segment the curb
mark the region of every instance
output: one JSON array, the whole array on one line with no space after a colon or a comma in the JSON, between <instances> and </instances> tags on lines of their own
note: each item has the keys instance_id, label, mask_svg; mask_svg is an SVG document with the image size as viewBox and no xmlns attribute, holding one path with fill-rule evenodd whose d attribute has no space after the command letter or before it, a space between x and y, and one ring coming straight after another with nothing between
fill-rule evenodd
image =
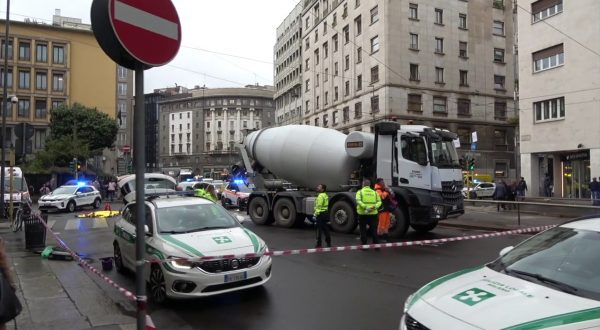
<instances>
[{"instance_id":1,"label":"curb","mask_svg":"<svg viewBox=\"0 0 600 330\"><path fill-rule=\"evenodd\" d=\"M475 230L490 231L501 232L515 230L520 229L522 228L517 226L511 227L496 226L480 225L473 224L451 223L444 223L440 222L438 226L443 227L447 227L464 229Z\"/></svg>"}]
</instances>

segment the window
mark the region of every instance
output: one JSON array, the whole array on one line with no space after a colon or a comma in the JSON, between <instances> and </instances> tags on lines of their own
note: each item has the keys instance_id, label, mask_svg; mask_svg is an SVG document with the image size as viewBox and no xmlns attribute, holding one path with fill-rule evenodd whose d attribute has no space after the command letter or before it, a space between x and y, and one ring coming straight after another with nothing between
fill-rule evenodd
<instances>
[{"instance_id":1,"label":"window","mask_svg":"<svg viewBox=\"0 0 600 330\"><path fill-rule=\"evenodd\" d=\"M334 125L334 126L338 124L338 119L339 121L338 115L338 111L334 111L332 114L332 125Z\"/></svg>"},{"instance_id":2,"label":"window","mask_svg":"<svg viewBox=\"0 0 600 330\"><path fill-rule=\"evenodd\" d=\"M47 133L46 129L36 129L34 132L34 145L35 149L43 149L45 146L46 135Z\"/></svg>"},{"instance_id":3,"label":"window","mask_svg":"<svg viewBox=\"0 0 600 330\"><path fill-rule=\"evenodd\" d=\"M47 72L36 72L36 89L41 90L46 90L47 88Z\"/></svg>"},{"instance_id":4,"label":"window","mask_svg":"<svg viewBox=\"0 0 600 330\"><path fill-rule=\"evenodd\" d=\"M38 119L46 119L47 115L47 104L46 100L35 100L35 118Z\"/></svg>"},{"instance_id":5,"label":"window","mask_svg":"<svg viewBox=\"0 0 600 330\"><path fill-rule=\"evenodd\" d=\"M20 41L19 44L19 60L28 61L31 59L31 44L30 42Z\"/></svg>"},{"instance_id":6,"label":"window","mask_svg":"<svg viewBox=\"0 0 600 330\"><path fill-rule=\"evenodd\" d=\"M320 97L317 95L315 99L315 108L317 111L320 107Z\"/></svg>"},{"instance_id":7,"label":"window","mask_svg":"<svg viewBox=\"0 0 600 330\"><path fill-rule=\"evenodd\" d=\"M307 50L310 48L310 39L308 36L305 40L306 51Z\"/></svg>"},{"instance_id":8,"label":"window","mask_svg":"<svg viewBox=\"0 0 600 330\"><path fill-rule=\"evenodd\" d=\"M326 41L323 45L323 56L325 60L328 56L328 44Z\"/></svg>"},{"instance_id":9,"label":"window","mask_svg":"<svg viewBox=\"0 0 600 330\"><path fill-rule=\"evenodd\" d=\"M495 101L494 106L494 115L495 119L499 120L503 120L506 119L506 102L504 101Z\"/></svg>"},{"instance_id":10,"label":"window","mask_svg":"<svg viewBox=\"0 0 600 330\"><path fill-rule=\"evenodd\" d=\"M349 70L350 59L349 55L346 55L345 57L344 66L344 70Z\"/></svg>"},{"instance_id":11,"label":"window","mask_svg":"<svg viewBox=\"0 0 600 330\"><path fill-rule=\"evenodd\" d=\"M470 144L471 142L471 133L469 128L458 128L457 131L457 135L461 145Z\"/></svg>"},{"instance_id":12,"label":"window","mask_svg":"<svg viewBox=\"0 0 600 330\"><path fill-rule=\"evenodd\" d=\"M319 119L317 116L314 120L314 126L319 126Z\"/></svg>"},{"instance_id":13,"label":"window","mask_svg":"<svg viewBox=\"0 0 600 330\"><path fill-rule=\"evenodd\" d=\"M378 10L378 6L374 6L370 11L371 25L379 20Z\"/></svg>"},{"instance_id":14,"label":"window","mask_svg":"<svg viewBox=\"0 0 600 330\"><path fill-rule=\"evenodd\" d=\"M344 3L343 8L342 18L346 18L348 14L348 10L347 3Z\"/></svg>"},{"instance_id":15,"label":"window","mask_svg":"<svg viewBox=\"0 0 600 330\"><path fill-rule=\"evenodd\" d=\"M409 6L409 18L414 20L418 20L418 4L410 3Z\"/></svg>"},{"instance_id":16,"label":"window","mask_svg":"<svg viewBox=\"0 0 600 330\"><path fill-rule=\"evenodd\" d=\"M433 97L433 111L439 113L446 113L447 111L447 98L445 97L439 97L435 96L437 97Z\"/></svg>"},{"instance_id":17,"label":"window","mask_svg":"<svg viewBox=\"0 0 600 330\"><path fill-rule=\"evenodd\" d=\"M563 11L563 5L562 0L541 0L531 4L531 8L532 18L533 22L538 22L536 21L542 20L560 13Z\"/></svg>"},{"instance_id":18,"label":"window","mask_svg":"<svg viewBox=\"0 0 600 330\"><path fill-rule=\"evenodd\" d=\"M125 83L119 83L118 86L118 93L120 96L124 96L127 95L127 84Z\"/></svg>"},{"instance_id":19,"label":"window","mask_svg":"<svg viewBox=\"0 0 600 330\"><path fill-rule=\"evenodd\" d=\"M496 129L495 131L494 129L494 141L495 145L500 146L506 146L507 144L506 130L500 130Z\"/></svg>"},{"instance_id":20,"label":"window","mask_svg":"<svg viewBox=\"0 0 600 330\"><path fill-rule=\"evenodd\" d=\"M310 112L310 106L309 108L310 102L308 99L306 102L305 100L305 111L306 113ZM245 125L244 128L246 128Z\"/></svg>"},{"instance_id":21,"label":"window","mask_svg":"<svg viewBox=\"0 0 600 330\"><path fill-rule=\"evenodd\" d=\"M343 122L345 122L349 121L350 117L349 112L349 107L344 107L343 110Z\"/></svg>"},{"instance_id":22,"label":"window","mask_svg":"<svg viewBox=\"0 0 600 330\"><path fill-rule=\"evenodd\" d=\"M534 67L533 68L534 72L542 71L564 65L564 54L563 43L555 46L536 52L532 54Z\"/></svg>"},{"instance_id":23,"label":"window","mask_svg":"<svg viewBox=\"0 0 600 330\"><path fill-rule=\"evenodd\" d=\"M466 70L459 70L460 81L459 84L461 86L468 86L468 71Z\"/></svg>"},{"instance_id":24,"label":"window","mask_svg":"<svg viewBox=\"0 0 600 330\"><path fill-rule=\"evenodd\" d=\"M318 30L319 29L315 28L314 38L315 44L317 43L318 39Z\"/></svg>"},{"instance_id":25,"label":"window","mask_svg":"<svg viewBox=\"0 0 600 330\"><path fill-rule=\"evenodd\" d=\"M379 51L380 46L379 43L379 38L380 37L376 36L371 39L371 53L375 53L375 52Z\"/></svg>"},{"instance_id":26,"label":"window","mask_svg":"<svg viewBox=\"0 0 600 330\"><path fill-rule=\"evenodd\" d=\"M410 77L409 79L413 81L419 81L419 65L417 64L410 64Z\"/></svg>"},{"instance_id":27,"label":"window","mask_svg":"<svg viewBox=\"0 0 600 330\"><path fill-rule=\"evenodd\" d=\"M13 40L11 39L9 39L8 46L8 59L12 60L13 58ZM3 40L0 43L0 48L1 46L0 53L0 58L4 59L5 57L5 39L1 39Z\"/></svg>"},{"instance_id":28,"label":"window","mask_svg":"<svg viewBox=\"0 0 600 330\"><path fill-rule=\"evenodd\" d=\"M422 112L422 95L420 94L408 94L407 109L408 111L417 112Z\"/></svg>"},{"instance_id":29,"label":"window","mask_svg":"<svg viewBox=\"0 0 600 330\"><path fill-rule=\"evenodd\" d=\"M356 90L358 91L362 90L362 75L358 75L356 81Z\"/></svg>"},{"instance_id":30,"label":"window","mask_svg":"<svg viewBox=\"0 0 600 330\"><path fill-rule=\"evenodd\" d=\"M408 136L404 135L401 138L401 150L402 158L416 163L426 165L427 163L427 151L425 143L421 137Z\"/></svg>"},{"instance_id":31,"label":"window","mask_svg":"<svg viewBox=\"0 0 600 330\"><path fill-rule=\"evenodd\" d=\"M535 121L538 122L549 121L553 120L562 119L565 117L565 102L564 97L550 99L533 103L533 107L535 114Z\"/></svg>"},{"instance_id":32,"label":"window","mask_svg":"<svg viewBox=\"0 0 600 330\"><path fill-rule=\"evenodd\" d=\"M362 32L362 27L361 16L359 15L360 16L356 17L354 21L355 33L356 36L360 35Z\"/></svg>"},{"instance_id":33,"label":"window","mask_svg":"<svg viewBox=\"0 0 600 330\"><path fill-rule=\"evenodd\" d=\"M30 106L30 102L27 98L27 100L19 100L18 103L18 117L27 118L29 118Z\"/></svg>"},{"instance_id":34,"label":"window","mask_svg":"<svg viewBox=\"0 0 600 330\"><path fill-rule=\"evenodd\" d=\"M118 66L118 78L121 79L126 79L127 77L127 68L120 66Z\"/></svg>"},{"instance_id":35,"label":"window","mask_svg":"<svg viewBox=\"0 0 600 330\"><path fill-rule=\"evenodd\" d=\"M505 76L499 75L494 75L494 88L500 90L505 90Z\"/></svg>"},{"instance_id":36,"label":"window","mask_svg":"<svg viewBox=\"0 0 600 330\"><path fill-rule=\"evenodd\" d=\"M349 43L350 39L349 26L347 25L345 26L344 26L342 31L343 31L344 44L345 44Z\"/></svg>"},{"instance_id":37,"label":"window","mask_svg":"<svg viewBox=\"0 0 600 330\"><path fill-rule=\"evenodd\" d=\"M314 51L315 61L315 65L318 65L319 63L319 49L317 49Z\"/></svg>"},{"instance_id":38,"label":"window","mask_svg":"<svg viewBox=\"0 0 600 330\"><path fill-rule=\"evenodd\" d=\"M444 42L443 38L440 38L436 37L435 40L436 44L435 49L435 53L443 54L444 53L443 40Z\"/></svg>"},{"instance_id":39,"label":"window","mask_svg":"<svg viewBox=\"0 0 600 330\"><path fill-rule=\"evenodd\" d=\"M357 48L356 61L357 64L362 62L362 49L363 48L359 47Z\"/></svg>"},{"instance_id":40,"label":"window","mask_svg":"<svg viewBox=\"0 0 600 330\"><path fill-rule=\"evenodd\" d=\"M329 101L329 97L327 96L329 96L328 91L325 91L324 96L324 104L325 106L328 105Z\"/></svg>"},{"instance_id":41,"label":"window","mask_svg":"<svg viewBox=\"0 0 600 330\"><path fill-rule=\"evenodd\" d=\"M379 73L378 66L375 66L371 68L371 84L376 82L379 81Z\"/></svg>"},{"instance_id":42,"label":"window","mask_svg":"<svg viewBox=\"0 0 600 330\"><path fill-rule=\"evenodd\" d=\"M411 33L409 34L410 40L409 48L414 50L418 50L418 34Z\"/></svg>"},{"instance_id":43,"label":"window","mask_svg":"<svg viewBox=\"0 0 600 330\"><path fill-rule=\"evenodd\" d=\"M327 127L329 123L328 120L328 114L324 114L323 117L323 127Z\"/></svg>"},{"instance_id":44,"label":"window","mask_svg":"<svg viewBox=\"0 0 600 330\"><path fill-rule=\"evenodd\" d=\"M459 57L466 58L468 53L467 52L467 42L459 41Z\"/></svg>"},{"instance_id":45,"label":"window","mask_svg":"<svg viewBox=\"0 0 600 330\"><path fill-rule=\"evenodd\" d=\"M494 22L493 20L493 34L495 35L504 36L504 22L495 20Z\"/></svg>"},{"instance_id":46,"label":"window","mask_svg":"<svg viewBox=\"0 0 600 330\"><path fill-rule=\"evenodd\" d=\"M344 92L345 96L349 96L350 92L350 83L351 82L347 81L345 83L345 90Z\"/></svg>"},{"instance_id":47,"label":"window","mask_svg":"<svg viewBox=\"0 0 600 330\"><path fill-rule=\"evenodd\" d=\"M325 68L323 79L324 82L327 82L328 80L329 73L328 68Z\"/></svg>"},{"instance_id":48,"label":"window","mask_svg":"<svg viewBox=\"0 0 600 330\"><path fill-rule=\"evenodd\" d=\"M29 89L30 87L30 71L28 70L19 70L19 76L18 87L21 89Z\"/></svg>"},{"instance_id":49,"label":"window","mask_svg":"<svg viewBox=\"0 0 600 330\"><path fill-rule=\"evenodd\" d=\"M64 64L65 62L65 50L64 46L60 45L53 45L53 63L56 64Z\"/></svg>"},{"instance_id":50,"label":"window","mask_svg":"<svg viewBox=\"0 0 600 330\"><path fill-rule=\"evenodd\" d=\"M335 27L337 24L337 15L338 14L334 13L332 19L332 27Z\"/></svg>"},{"instance_id":51,"label":"window","mask_svg":"<svg viewBox=\"0 0 600 330\"><path fill-rule=\"evenodd\" d=\"M57 109L63 106L65 102L64 100L57 100L53 99L52 102L51 109Z\"/></svg>"},{"instance_id":52,"label":"window","mask_svg":"<svg viewBox=\"0 0 600 330\"><path fill-rule=\"evenodd\" d=\"M12 69L9 68L8 70L7 83L7 87L12 87L13 83L13 78ZM0 68L0 86L3 86L4 82L4 69L2 68Z\"/></svg>"},{"instance_id":53,"label":"window","mask_svg":"<svg viewBox=\"0 0 600 330\"><path fill-rule=\"evenodd\" d=\"M470 115L470 100L468 99L463 99L459 98L457 101L457 113L460 115Z\"/></svg>"},{"instance_id":54,"label":"window","mask_svg":"<svg viewBox=\"0 0 600 330\"><path fill-rule=\"evenodd\" d=\"M305 82L305 92L309 92L310 90L310 79L307 79Z\"/></svg>"},{"instance_id":55,"label":"window","mask_svg":"<svg viewBox=\"0 0 600 330\"><path fill-rule=\"evenodd\" d=\"M443 25L443 10L438 8L436 8L435 11L435 24L442 25Z\"/></svg>"},{"instance_id":56,"label":"window","mask_svg":"<svg viewBox=\"0 0 600 330\"><path fill-rule=\"evenodd\" d=\"M506 161L495 160L494 169L494 176L497 177L508 177L508 172L509 168L508 166L508 162Z\"/></svg>"},{"instance_id":57,"label":"window","mask_svg":"<svg viewBox=\"0 0 600 330\"><path fill-rule=\"evenodd\" d=\"M335 62L334 65L334 76L338 76L339 72L338 67L338 62Z\"/></svg>"},{"instance_id":58,"label":"window","mask_svg":"<svg viewBox=\"0 0 600 330\"><path fill-rule=\"evenodd\" d=\"M336 52L338 51L338 36L336 33L332 38L333 47L333 51Z\"/></svg>"},{"instance_id":59,"label":"window","mask_svg":"<svg viewBox=\"0 0 600 330\"><path fill-rule=\"evenodd\" d=\"M506 50L498 48L494 48L494 62L499 63L504 63L504 59L505 51Z\"/></svg>"},{"instance_id":60,"label":"window","mask_svg":"<svg viewBox=\"0 0 600 330\"><path fill-rule=\"evenodd\" d=\"M357 119L361 118L362 116L362 102L356 102L354 108L354 118Z\"/></svg>"},{"instance_id":61,"label":"window","mask_svg":"<svg viewBox=\"0 0 600 330\"><path fill-rule=\"evenodd\" d=\"M39 62L47 62L48 60L48 48L47 44L43 43L37 43L36 46L36 61Z\"/></svg>"},{"instance_id":62,"label":"window","mask_svg":"<svg viewBox=\"0 0 600 330\"><path fill-rule=\"evenodd\" d=\"M435 70L436 75L436 79L435 82L438 83L444 83L444 68L438 67L436 67Z\"/></svg>"},{"instance_id":63,"label":"window","mask_svg":"<svg viewBox=\"0 0 600 330\"><path fill-rule=\"evenodd\" d=\"M323 24L323 36L325 36L327 34L328 26L327 22L325 21Z\"/></svg>"},{"instance_id":64,"label":"window","mask_svg":"<svg viewBox=\"0 0 600 330\"><path fill-rule=\"evenodd\" d=\"M334 86L334 101L337 101L339 99L339 95L338 86Z\"/></svg>"},{"instance_id":65,"label":"window","mask_svg":"<svg viewBox=\"0 0 600 330\"><path fill-rule=\"evenodd\" d=\"M463 29L467 29L467 16L466 14L460 13L459 16L459 28Z\"/></svg>"},{"instance_id":66,"label":"window","mask_svg":"<svg viewBox=\"0 0 600 330\"><path fill-rule=\"evenodd\" d=\"M360 0L355 0L355 8L358 8L360 5Z\"/></svg>"},{"instance_id":67,"label":"window","mask_svg":"<svg viewBox=\"0 0 600 330\"><path fill-rule=\"evenodd\" d=\"M371 113L377 113L380 111L379 102L379 96L377 95L371 97Z\"/></svg>"},{"instance_id":68,"label":"window","mask_svg":"<svg viewBox=\"0 0 600 330\"><path fill-rule=\"evenodd\" d=\"M52 87L53 91L64 91L64 75L61 73L53 73L53 85Z\"/></svg>"},{"instance_id":69,"label":"window","mask_svg":"<svg viewBox=\"0 0 600 330\"><path fill-rule=\"evenodd\" d=\"M315 83L315 87L319 87L320 75L318 74L316 74Z\"/></svg>"}]
</instances>

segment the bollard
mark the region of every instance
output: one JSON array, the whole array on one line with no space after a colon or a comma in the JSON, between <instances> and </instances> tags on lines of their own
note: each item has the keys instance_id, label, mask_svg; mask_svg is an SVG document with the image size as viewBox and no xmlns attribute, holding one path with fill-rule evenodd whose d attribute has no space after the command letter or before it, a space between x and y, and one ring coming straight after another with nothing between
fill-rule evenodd
<instances>
[{"instance_id":1,"label":"bollard","mask_svg":"<svg viewBox=\"0 0 600 330\"><path fill-rule=\"evenodd\" d=\"M518 221L518 226L521 226L520 208L520 203L521 202L517 203L517 207Z\"/></svg>"}]
</instances>

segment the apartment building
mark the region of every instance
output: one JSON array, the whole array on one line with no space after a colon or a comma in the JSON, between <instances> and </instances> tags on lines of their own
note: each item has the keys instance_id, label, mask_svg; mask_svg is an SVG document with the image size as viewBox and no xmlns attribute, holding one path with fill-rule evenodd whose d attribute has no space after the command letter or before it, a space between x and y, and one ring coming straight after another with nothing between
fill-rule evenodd
<instances>
[{"instance_id":1,"label":"apartment building","mask_svg":"<svg viewBox=\"0 0 600 330\"><path fill-rule=\"evenodd\" d=\"M277 41L274 48L274 81L275 95L274 93L275 107L276 125L301 124L303 115L302 110L301 83L302 85L301 60L301 56L302 24L301 20L302 10L302 2L299 2L276 30L277 36Z\"/></svg>"},{"instance_id":2,"label":"apartment building","mask_svg":"<svg viewBox=\"0 0 600 330\"><path fill-rule=\"evenodd\" d=\"M374 123L385 119L444 128L458 133L461 142L460 153L476 159L476 172L491 179L515 180L515 106L514 101L515 75L513 2L494 0L445 1L419 0L304 0L302 15L302 104L304 124L334 128L344 132L357 130L372 131ZM477 143L472 146L472 132L477 132Z\"/></svg>"},{"instance_id":3,"label":"apartment building","mask_svg":"<svg viewBox=\"0 0 600 330\"><path fill-rule=\"evenodd\" d=\"M249 85L243 88L216 88L212 89L201 87L189 90L188 93L171 96L159 102L159 118L160 167L182 167L194 169L196 174L213 177L219 177L228 171L232 165L239 161L239 154L234 144L242 141L247 132L274 125L275 120L274 116L273 87Z\"/></svg>"},{"instance_id":4,"label":"apartment building","mask_svg":"<svg viewBox=\"0 0 600 330\"><path fill-rule=\"evenodd\" d=\"M589 182L591 178L600 176L600 113L597 109L600 101L597 78L600 72L600 64L596 50L600 48L600 40L588 25L597 26L600 12L600 2L592 0L567 1L557 0L518 0L519 52L520 100L519 104L520 118L521 170L524 177L529 181L530 193L535 196L550 195L565 198L590 198ZM544 183L547 173L553 189L546 191Z\"/></svg>"}]
</instances>

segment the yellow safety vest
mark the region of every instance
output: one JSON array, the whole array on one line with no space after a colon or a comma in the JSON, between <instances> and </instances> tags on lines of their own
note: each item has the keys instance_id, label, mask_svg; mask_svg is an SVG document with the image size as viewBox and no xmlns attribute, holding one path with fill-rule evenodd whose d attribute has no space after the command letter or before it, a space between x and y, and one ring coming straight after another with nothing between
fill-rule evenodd
<instances>
[{"instance_id":1,"label":"yellow safety vest","mask_svg":"<svg viewBox=\"0 0 600 330\"><path fill-rule=\"evenodd\" d=\"M197 197L205 197L206 195L206 191L203 189L195 189L194 192L194 196Z\"/></svg>"},{"instance_id":2,"label":"yellow safety vest","mask_svg":"<svg viewBox=\"0 0 600 330\"><path fill-rule=\"evenodd\" d=\"M327 194L323 192L319 193L315 202L314 211L314 215L316 216L328 210L328 203L329 199Z\"/></svg>"},{"instance_id":3,"label":"yellow safety vest","mask_svg":"<svg viewBox=\"0 0 600 330\"><path fill-rule=\"evenodd\" d=\"M358 215L374 215L378 214L378 210L382 203L381 199L379 195L376 191L367 186L368 187L364 187L356 193L357 211ZM369 211L367 211L367 207L373 208Z\"/></svg>"}]
</instances>

